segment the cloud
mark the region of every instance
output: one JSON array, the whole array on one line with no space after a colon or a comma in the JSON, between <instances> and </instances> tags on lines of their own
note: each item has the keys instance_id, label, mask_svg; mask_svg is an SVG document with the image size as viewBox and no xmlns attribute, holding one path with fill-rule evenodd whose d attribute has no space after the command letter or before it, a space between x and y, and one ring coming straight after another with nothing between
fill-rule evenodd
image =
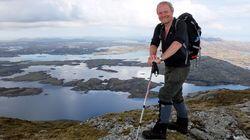
<instances>
[{"instance_id":1,"label":"cloud","mask_svg":"<svg viewBox=\"0 0 250 140\"><path fill-rule=\"evenodd\" d=\"M31 28L43 26L49 26L49 24L54 27L57 23L59 27L64 26L68 27L77 26L97 25L122 26L136 26L151 27L155 25L158 21L157 16L155 12L156 5L160 0L155 1L155 0L150 1L140 0L125 0L127 1L119 0L43 0L39 1L29 0L2 0L0 3L0 26L5 27L18 27L16 28L24 27L28 28L30 24ZM216 12L211 8L207 5L203 4L198 1L184 0L180 0L176 1L172 1L175 9L175 15L177 16L184 12L191 12L201 25L205 25L208 23L212 24L212 22L216 21L221 18L225 18L225 12L221 12L226 10L228 15L240 15L249 13L250 6L248 5L243 6L243 8L238 8L232 12L232 7L228 6L222 6L220 11ZM9 22L8 26L5 25Z\"/></svg>"},{"instance_id":2,"label":"cloud","mask_svg":"<svg viewBox=\"0 0 250 140\"><path fill-rule=\"evenodd\" d=\"M155 11L154 2L146 2L142 0L129 0L125 1L119 0L81 0L44 0L40 1L28 0L13 0L9 1L0 1L0 22L7 23L14 23L9 25L10 26L23 27L18 25L27 23L27 27L31 25L30 27L35 27L30 23L41 22L40 25L48 25L48 23L54 24L60 22L74 22L79 22L75 25L83 24L81 25L103 25L115 25L126 26L130 25L147 26L149 22L151 24L154 17ZM44 21L47 24L43 24Z\"/></svg>"},{"instance_id":3,"label":"cloud","mask_svg":"<svg viewBox=\"0 0 250 140\"><path fill-rule=\"evenodd\" d=\"M83 27L83 26L82 22L78 22L74 21L75 22L66 21L68 22L60 21L51 22L45 21L40 22L42 21L38 22L0 22L0 29L10 29L14 27L15 28L39 28L46 27L53 28L57 28L74 27Z\"/></svg>"},{"instance_id":4,"label":"cloud","mask_svg":"<svg viewBox=\"0 0 250 140\"><path fill-rule=\"evenodd\" d=\"M12 0L8 1L6 0L4 1L0 1L0 26L9 28L11 27L20 28L24 27L26 28L30 27L33 28L35 27L50 26L48 25L55 26L57 23L60 28L64 24L66 27L74 25L79 26L93 25L126 26L134 26L151 27L155 25L158 21L156 13L156 5L160 0L156 1L134 0L125 0L127 1L119 0L52 0L54 1L48 0L37 1L31 0ZM192 13L203 21L210 20L214 17L206 7L202 5L197 4L193 4L189 1L185 0L174 2L175 10L177 14L183 11L187 10ZM205 15L211 15L210 17L205 17ZM204 16L199 13L205 13ZM73 21L76 24L72 24Z\"/></svg>"},{"instance_id":5,"label":"cloud","mask_svg":"<svg viewBox=\"0 0 250 140\"><path fill-rule=\"evenodd\" d=\"M196 19L200 22L205 23L209 21L215 20L219 16L214 12L208 6L201 3L194 2L190 0L182 0L180 1L174 1L173 4L175 8L175 16L177 16L185 12L188 12L192 14L195 18Z\"/></svg>"},{"instance_id":6,"label":"cloud","mask_svg":"<svg viewBox=\"0 0 250 140\"><path fill-rule=\"evenodd\" d=\"M218 9L219 14L224 15L225 18L229 17L229 18L233 17L238 18L250 18L250 2L246 3L237 3L233 5L225 5L221 6L219 10Z\"/></svg>"},{"instance_id":7,"label":"cloud","mask_svg":"<svg viewBox=\"0 0 250 140\"><path fill-rule=\"evenodd\" d=\"M208 27L220 30L226 30L225 26L221 25L223 24L217 23L212 23L208 25Z\"/></svg>"},{"instance_id":8,"label":"cloud","mask_svg":"<svg viewBox=\"0 0 250 140\"><path fill-rule=\"evenodd\" d=\"M29 0L12 0L10 1L0 1L0 22L30 22L51 21L66 21L73 20L78 18L77 6L72 5L74 4L67 3L67 1L63 0L56 0L52 1L48 0L37 1Z\"/></svg>"},{"instance_id":9,"label":"cloud","mask_svg":"<svg viewBox=\"0 0 250 140\"><path fill-rule=\"evenodd\" d=\"M107 28L111 28L104 31L110 30L109 35L112 31L135 32L142 34L151 33L155 25L159 22L156 13L156 6L161 0L103 0L0 0L0 29L6 31L16 29L24 30L30 28L34 29L45 28L52 28L65 29L72 28L75 32L75 28L84 29L92 34L98 34L98 30ZM175 10L174 15L177 16L184 12L190 12L202 27L203 33L211 34L212 35L222 31L231 31L244 33L250 31L245 29L248 27L250 16L250 1L246 0L241 0L235 1L231 0L223 1L211 1L189 0L169 0L173 3ZM95 29L94 31L90 31L90 29Z\"/></svg>"}]
</instances>

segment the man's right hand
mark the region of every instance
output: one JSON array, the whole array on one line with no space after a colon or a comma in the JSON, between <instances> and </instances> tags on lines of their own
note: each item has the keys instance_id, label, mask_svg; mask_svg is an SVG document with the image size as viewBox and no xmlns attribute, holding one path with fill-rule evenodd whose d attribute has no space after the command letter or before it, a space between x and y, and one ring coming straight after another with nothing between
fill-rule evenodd
<instances>
[{"instance_id":1,"label":"man's right hand","mask_svg":"<svg viewBox=\"0 0 250 140\"><path fill-rule=\"evenodd\" d=\"M147 62L149 66L152 66L152 62L156 60L157 56L156 58L156 55L152 55L148 57L148 61Z\"/></svg>"}]
</instances>

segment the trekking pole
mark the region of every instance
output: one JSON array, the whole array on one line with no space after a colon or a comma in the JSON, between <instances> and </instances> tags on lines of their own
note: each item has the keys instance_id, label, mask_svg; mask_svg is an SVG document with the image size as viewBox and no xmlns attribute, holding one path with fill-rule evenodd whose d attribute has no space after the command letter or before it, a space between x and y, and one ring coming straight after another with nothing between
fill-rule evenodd
<instances>
[{"instance_id":1,"label":"trekking pole","mask_svg":"<svg viewBox=\"0 0 250 140\"><path fill-rule=\"evenodd\" d=\"M159 73L159 70L156 62L152 62L152 66L150 75L149 82L147 88L146 94L144 100L143 107L140 118L139 123L139 124L136 135L136 140L138 140L139 130L140 132L142 120L146 106L146 102L150 89L152 74L154 73L156 77Z\"/></svg>"}]
</instances>

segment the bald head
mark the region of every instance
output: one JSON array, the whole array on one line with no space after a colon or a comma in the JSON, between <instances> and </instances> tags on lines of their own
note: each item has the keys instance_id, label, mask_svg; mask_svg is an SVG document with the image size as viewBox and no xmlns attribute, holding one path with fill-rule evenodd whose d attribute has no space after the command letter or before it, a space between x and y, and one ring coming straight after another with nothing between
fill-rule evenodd
<instances>
[{"instance_id":1,"label":"bald head","mask_svg":"<svg viewBox=\"0 0 250 140\"><path fill-rule=\"evenodd\" d=\"M167 1L164 1L160 2L157 6L157 14L158 12L158 8L163 5L167 5L173 13L174 11L174 9L172 3L171 3Z\"/></svg>"}]
</instances>

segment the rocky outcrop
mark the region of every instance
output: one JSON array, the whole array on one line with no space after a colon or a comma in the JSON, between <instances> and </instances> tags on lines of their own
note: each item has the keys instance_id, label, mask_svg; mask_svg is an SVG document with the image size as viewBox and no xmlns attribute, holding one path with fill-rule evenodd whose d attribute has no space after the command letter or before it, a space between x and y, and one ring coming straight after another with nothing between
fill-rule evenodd
<instances>
[{"instance_id":1,"label":"rocky outcrop","mask_svg":"<svg viewBox=\"0 0 250 140\"><path fill-rule=\"evenodd\" d=\"M208 140L231 139L235 139L248 140L250 136L250 128L249 126L250 122L249 117L250 103L250 90L238 91L224 90L215 91L201 92L195 96L186 98L188 104L190 120L189 129L189 135L183 135L174 131L168 130L167 139L180 140L184 140L188 139L193 140ZM102 140L113 140L117 139L122 140L128 139L132 140L135 139L136 131L138 124L139 120L140 112L139 110L135 110L116 114L110 114L103 116L87 120L85 123L90 124L90 125L102 130L103 129L107 130L110 134L102 138ZM157 115L158 106L149 106L146 110L143 120L142 130L151 129L156 121ZM173 112L172 121L176 118L176 112Z\"/></svg>"}]
</instances>

